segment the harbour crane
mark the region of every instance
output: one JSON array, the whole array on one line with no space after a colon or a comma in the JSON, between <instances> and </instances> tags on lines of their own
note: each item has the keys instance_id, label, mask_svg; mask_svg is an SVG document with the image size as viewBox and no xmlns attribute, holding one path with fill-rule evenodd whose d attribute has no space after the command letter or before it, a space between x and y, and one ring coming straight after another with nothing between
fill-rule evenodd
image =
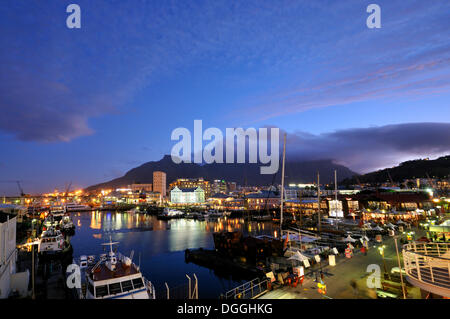
<instances>
[{"instance_id":1,"label":"harbour crane","mask_svg":"<svg viewBox=\"0 0 450 319\"><path fill-rule=\"evenodd\" d=\"M72 180L69 184L69 185L66 189L66 191L64 195L64 199L67 199L67 197L69 193L70 189L72 185Z\"/></svg>"},{"instance_id":2,"label":"harbour crane","mask_svg":"<svg viewBox=\"0 0 450 319\"><path fill-rule=\"evenodd\" d=\"M1 183L13 183L17 184L20 194L21 197L24 197L29 195L25 194L21 185L21 181L17 180L3 180L1 181L0 182Z\"/></svg>"}]
</instances>

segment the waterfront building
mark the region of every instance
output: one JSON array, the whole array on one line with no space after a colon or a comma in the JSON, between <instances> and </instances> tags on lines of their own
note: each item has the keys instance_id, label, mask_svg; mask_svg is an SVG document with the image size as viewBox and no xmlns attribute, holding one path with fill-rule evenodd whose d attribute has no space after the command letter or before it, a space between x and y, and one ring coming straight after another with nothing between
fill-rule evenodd
<instances>
[{"instance_id":1,"label":"waterfront building","mask_svg":"<svg viewBox=\"0 0 450 319\"><path fill-rule=\"evenodd\" d=\"M154 172L153 173L153 192L159 192L164 199L166 196L167 187L166 184L166 173L160 171L156 171Z\"/></svg>"},{"instance_id":2,"label":"waterfront building","mask_svg":"<svg viewBox=\"0 0 450 319\"><path fill-rule=\"evenodd\" d=\"M227 187L229 192L233 192L237 190L237 186L236 182L227 182Z\"/></svg>"},{"instance_id":3,"label":"waterfront building","mask_svg":"<svg viewBox=\"0 0 450 319\"><path fill-rule=\"evenodd\" d=\"M143 201L149 204L158 204L162 203L163 199L161 194L158 192L144 192L142 195Z\"/></svg>"},{"instance_id":4,"label":"waterfront building","mask_svg":"<svg viewBox=\"0 0 450 319\"><path fill-rule=\"evenodd\" d=\"M281 201L280 194L272 191L258 191L260 192L247 194L245 198L247 207L250 210L259 210L279 208Z\"/></svg>"},{"instance_id":5,"label":"waterfront building","mask_svg":"<svg viewBox=\"0 0 450 319\"><path fill-rule=\"evenodd\" d=\"M352 196L352 199L359 201L359 206L368 209L372 209L389 210L394 209L398 211L413 211L420 209L428 210L434 207L430 194L426 191L396 190L388 189L379 189L372 191L365 191Z\"/></svg>"},{"instance_id":6,"label":"waterfront building","mask_svg":"<svg viewBox=\"0 0 450 319\"><path fill-rule=\"evenodd\" d=\"M208 198L208 206L213 209L224 210L243 210L245 206L244 203L244 199L242 198L237 198L234 196L229 195L221 193L217 193Z\"/></svg>"},{"instance_id":7,"label":"waterfront building","mask_svg":"<svg viewBox=\"0 0 450 319\"><path fill-rule=\"evenodd\" d=\"M132 191L133 192L152 192L153 190L152 184L150 183L145 184L139 183L135 183L129 186L129 187Z\"/></svg>"},{"instance_id":8,"label":"waterfront building","mask_svg":"<svg viewBox=\"0 0 450 319\"><path fill-rule=\"evenodd\" d=\"M288 200L284 203L287 212L300 212L301 210L302 215L311 215L317 213L318 203L317 198L311 197L307 197L309 198L295 199ZM327 206L327 202L323 199L320 206L322 211L323 212L327 211L328 207Z\"/></svg>"},{"instance_id":9,"label":"waterfront building","mask_svg":"<svg viewBox=\"0 0 450 319\"><path fill-rule=\"evenodd\" d=\"M200 188L204 191L205 195L205 199L210 197L211 195L211 185L209 181L207 181L200 177L201 178L180 178L176 180L177 181L171 183L169 188L172 189L177 186L179 189L184 188Z\"/></svg>"},{"instance_id":10,"label":"waterfront building","mask_svg":"<svg viewBox=\"0 0 450 319\"><path fill-rule=\"evenodd\" d=\"M171 203L176 204L201 204L205 202L205 191L201 188L200 187L194 188L180 188L176 186L170 191L170 199Z\"/></svg>"},{"instance_id":11,"label":"waterfront building","mask_svg":"<svg viewBox=\"0 0 450 319\"><path fill-rule=\"evenodd\" d=\"M328 200L328 214L330 217L343 218L344 216L342 201L338 200Z\"/></svg>"},{"instance_id":12,"label":"waterfront building","mask_svg":"<svg viewBox=\"0 0 450 319\"><path fill-rule=\"evenodd\" d=\"M16 244L16 226L17 220L15 215L0 212L0 299L8 298L15 285L14 281L16 272L17 253Z\"/></svg>"},{"instance_id":13,"label":"waterfront building","mask_svg":"<svg viewBox=\"0 0 450 319\"><path fill-rule=\"evenodd\" d=\"M22 221L23 217L28 211L27 207L21 205L11 204L0 204L0 214L1 212L5 213L15 215L18 217L19 222Z\"/></svg>"},{"instance_id":14,"label":"waterfront building","mask_svg":"<svg viewBox=\"0 0 450 319\"><path fill-rule=\"evenodd\" d=\"M226 184L225 180L214 180L211 185L211 194L223 193L227 193L227 182Z\"/></svg>"}]
</instances>

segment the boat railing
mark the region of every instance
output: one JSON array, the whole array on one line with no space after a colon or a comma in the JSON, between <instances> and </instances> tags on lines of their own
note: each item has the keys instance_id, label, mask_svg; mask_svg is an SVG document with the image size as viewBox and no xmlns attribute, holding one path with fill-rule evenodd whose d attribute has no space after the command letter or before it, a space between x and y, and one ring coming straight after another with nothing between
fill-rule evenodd
<instances>
[{"instance_id":1,"label":"boat railing","mask_svg":"<svg viewBox=\"0 0 450 319\"><path fill-rule=\"evenodd\" d=\"M148 280L144 277L144 281L151 299L156 299L156 294L154 285Z\"/></svg>"},{"instance_id":2,"label":"boat railing","mask_svg":"<svg viewBox=\"0 0 450 319\"><path fill-rule=\"evenodd\" d=\"M450 297L450 243L438 243L412 242L403 246L403 258L406 274L411 283L421 287L426 290Z\"/></svg>"},{"instance_id":3,"label":"boat railing","mask_svg":"<svg viewBox=\"0 0 450 319\"><path fill-rule=\"evenodd\" d=\"M256 278L243 284L233 289L228 291L223 297L225 299L253 299L260 295L264 293L268 290L268 279Z\"/></svg>"}]
</instances>

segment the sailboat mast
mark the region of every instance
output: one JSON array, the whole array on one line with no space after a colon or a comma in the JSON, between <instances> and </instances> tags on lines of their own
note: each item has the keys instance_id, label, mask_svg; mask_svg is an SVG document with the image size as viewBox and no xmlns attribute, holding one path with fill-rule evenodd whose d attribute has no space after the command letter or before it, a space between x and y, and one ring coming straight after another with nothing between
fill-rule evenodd
<instances>
[{"instance_id":1,"label":"sailboat mast","mask_svg":"<svg viewBox=\"0 0 450 319\"><path fill-rule=\"evenodd\" d=\"M285 166L285 160L286 140L286 133L284 133L283 146L283 151L282 170L281 189L281 199L280 218L280 236L282 236L283 215L284 201L284 186Z\"/></svg>"},{"instance_id":2,"label":"sailboat mast","mask_svg":"<svg viewBox=\"0 0 450 319\"><path fill-rule=\"evenodd\" d=\"M320 175L318 170L317 175L317 187L318 205L318 230L320 234L321 232L321 217L320 200Z\"/></svg>"},{"instance_id":3,"label":"sailboat mast","mask_svg":"<svg viewBox=\"0 0 450 319\"><path fill-rule=\"evenodd\" d=\"M337 204L337 170L334 171L335 183L335 196L336 206ZM337 205L336 208L337 210Z\"/></svg>"}]
</instances>

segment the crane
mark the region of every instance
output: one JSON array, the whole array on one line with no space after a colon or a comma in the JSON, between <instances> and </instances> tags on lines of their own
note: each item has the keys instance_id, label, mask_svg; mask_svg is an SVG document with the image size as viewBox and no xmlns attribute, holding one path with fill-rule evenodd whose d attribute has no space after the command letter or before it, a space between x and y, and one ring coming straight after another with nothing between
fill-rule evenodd
<instances>
[{"instance_id":1,"label":"crane","mask_svg":"<svg viewBox=\"0 0 450 319\"><path fill-rule=\"evenodd\" d=\"M72 185L72 180L69 184L69 185L66 189L65 196L64 194L64 199L66 199L70 190L70 188Z\"/></svg>"},{"instance_id":2,"label":"crane","mask_svg":"<svg viewBox=\"0 0 450 319\"><path fill-rule=\"evenodd\" d=\"M26 194L25 194L19 180L4 180L0 181L2 183L13 183L17 184L20 194L21 197L24 197L28 195Z\"/></svg>"}]
</instances>

